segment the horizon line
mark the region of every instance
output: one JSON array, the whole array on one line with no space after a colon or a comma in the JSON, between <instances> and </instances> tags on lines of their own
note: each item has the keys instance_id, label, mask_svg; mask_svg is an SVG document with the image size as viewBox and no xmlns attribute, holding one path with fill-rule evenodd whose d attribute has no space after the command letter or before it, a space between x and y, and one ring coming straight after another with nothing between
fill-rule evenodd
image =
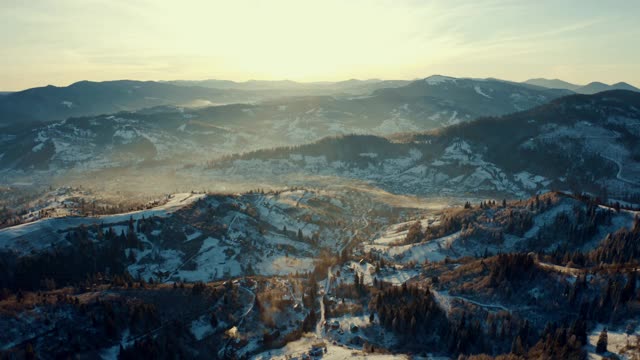
<instances>
[{"instance_id":1,"label":"horizon line","mask_svg":"<svg viewBox=\"0 0 640 360\"><path fill-rule=\"evenodd\" d=\"M640 87L624 80L610 83L596 80L591 81L585 84L575 83L558 78L533 77L522 81L505 79L494 77L453 76L438 74L433 74L425 77L403 78L387 78L389 79L375 77L367 78L356 78L354 77L341 80L313 80L309 81L293 80L288 78L272 79L256 79L238 80L210 77L195 79L151 79L143 80L132 78L120 78L105 80L95 80L85 79L74 81L65 85L55 84L48 84L13 90L9 89L0 89L1 93L16 93L32 89L49 87L64 88L83 82L103 83L108 82L129 81L146 82L167 83L184 81L185 82L197 82L214 81L229 82L237 84L245 84L251 82L289 82L299 84L335 84L350 81L375 81L379 82L390 81L409 81L409 82L422 80L437 76L447 77L457 79L486 80L492 80L524 84L528 81L537 80L562 81L574 86L583 87L595 83L599 83L611 86L623 83L640 89Z\"/></svg>"}]
</instances>

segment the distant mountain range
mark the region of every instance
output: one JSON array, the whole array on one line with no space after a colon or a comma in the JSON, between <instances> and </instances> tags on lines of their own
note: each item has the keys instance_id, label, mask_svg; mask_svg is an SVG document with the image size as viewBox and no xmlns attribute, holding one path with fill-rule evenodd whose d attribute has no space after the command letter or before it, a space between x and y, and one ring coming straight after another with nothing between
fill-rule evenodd
<instances>
[{"instance_id":1,"label":"distant mountain range","mask_svg":"<svg viewBox=\"0 0 640 360\"><path fill-rule=\"evenodd\" d=\"M389 138L357 135L326 139L300 147L263 150L234 156L217 162L210 170L212 176L258 176L274 178L285 183L296 175L313 176L332 176L369 181L395 192L419 194L456 194L461 192L493 194L509 194L520 196L552 189L564 189L614 194L620 199L640 189L640 103L640 93L622 90L616 90L590 95L574 95L561 98L527 111L500 117L488 117L427 132L399 135Z\"/></svg>"},{"instance_id":2,"label":"distant mountain range","mask_svg":"<svg viewBox=\"0 0 640 360\"><path fill-rule=\"evenodd\" d=\"M559 97L571 94L571 92L560 89L549 89L542 87L534 87L496 79L484 79L456 78L438 75L434 75L424 79L412 82L407 86L375 90L374 95L390 98L410 98L435 99L440 100L441 104L459 108L464 114L473 117L482 116L501 115L512 112L525 110Z\"/></svg>"},{"instance_id":3,"label":"distant mountain range","mask_svg":"<svg viewBox=\"0 0 640 360\"><path fill-rule=\"evenodd\" d=\"M625 82L620 82L610 85L600 82L592 82L583 86L570 83L557 79L552 79L538 78L536 79L531 79L524 82L524 83L548 88L569 90L579 94L594 94L600 92L612 90L626 90L640 92L640 89L637 88Z\"/></svg>"},{"instance_id":4,"label":"distant mountain range","mask_svg":"<svg viewBox=\"0 0 640 360\"><path fill-rule=\"evenodd\" d=\"M169 105L173 106L198 107L236 103L252 103L272 99L294 96L345 95L366 95L379 88L407 85L410 81L352 80L334 83L298 83L290 81L251 81L240 83L222 80L186 81L159 82L149 81L117 80L101 82L81 81L65 87L46 86L17 92L0 94L0 125L19 124L26 122L56 121L74 117L107 114L123 111L134 111L146 108Z\"/></svg>"},{"instance_id":5,"label":"distant mountain range","mask_svg":"<svg viewBox=\"0 0 640 360\"><path fill-rule=\"evenodd\" d=\"M166 105L205 105L255 101L264 98L257 94L233 90L224 90L199 87L188 87L150 81L141 81L121 80L117 81L95 82L83 81L64 87L46 86L12 93L0 97L0 124L10 124L30 122L63 120L72 117L113 113L120 111L132 111L155 106Z\"/></svg>"},{"instance_id":6,"label":"distant mountain range","mask_svg":"<svg viewBox=\"0 0 640 360\"><path fill-rule=\"evenodd\" d=\"M0 126L39 122L59 121L70 117L91 116L115 113L121 111L133 111L158 106L200 107L236 103L253 103L290 97L309 96L331 96L341 99L359 96L385 95L407 97L429 97L439 101L441 107L447 107L459 112L454 116L454 112L447 113L453 120L484 115L493 115L526 109L541 104L536 100L532 100L531 96L541 94L547 100L570 93L566 89L582 92L595 92L603 87L596 84L579 91L577 85L548 83L542 80L517 83L494 79L457 79L436 75L421 81L391 80L380 80L376 79L362 80L353 79L339 82L324 82L302 83L287 80L279 81L257 81L237 82L222 80L185 81L180 80L163 82L124 80L99 82L83 81L64 87L48 86L0 94ZM617 89L638 90L622 83L616 85ZM466 110L468 100L475 102ZM490 90L499 91L493 95Z\"/></svg>"},{"instance_id":7,"label":"distant mountain range","mask_svg":"<svg viewBox=\"0 0 640 360\"><path fill-rule=\"evenodd\" d=\"M400 87L378 89L367 95L341 96L305 96L265 100L256 104L239 104L198 108L186 108L165 106L136 111L125 111L107 115L81 116L67 120L6 127L0 142L0 168L39 169L65 169L78 166L84 168L121 166L146 160L177 162L196 161L231 153L285 145L298 145L315 141L323 137L357 133L384 135L402 132L421 131L472 120L477 117L502 115L531 108L571 93L565 90L550 89L519 85L498 80L460 79L441 76L432 76ZM112 84L114 95L96 96L95 105L97 113L115 106L105 98L117 98L125 101L141 97L128 97L127 92L153 94L155 99L171 98L186 101L191 94L197 96L205 92L223 97L226 91L237 92L241 97L245 90L223 90L158 83L118 82ZM75 111L77 102L91 104L89 97L103 87L98 83L85 84L86 91L77 90L84 85L74 85L69 88L79 91L67 93L68 88L53 89L46 103L54 107L62 98L73 99L73 104L63 107L65 111Z\"/></svg>"},{"instance_id":8,"label":"distant mountain range","mask_svg":"<svg viewBox=\"0 0 640 360\"><path fill-rule=\"evenodd\" d=\"M162 82L126 80L98 82L83 81L64 87L47 86L15 92L0 92L0 125L23 124L27 122L58 121L73 117L107 114L123 111L133 111L158 106L175 106L198 107L236 103L252 103L287 97L308 96L332 96L340 98L349 98L355 96L380 96L411 98L430 97L439 102L439 107L453 109L448 115L453 117L452 121L469 117L498 114L527 109L541 103L530 96L538 94L544 96L544 101L574 92L588 94L615 89L636 91L640 90L626 83L608 85L596 82L583 86L568 83L560 80L532 79L522 83L511 82L495 79L459 79L436 75L419 81L369 79L365 80L354 79L338 82L324 82L302 83L287 80L279 81L262 81L254 80L243 82L220 80L187 81L181 80Z\"/></svg>"}]
</instances>

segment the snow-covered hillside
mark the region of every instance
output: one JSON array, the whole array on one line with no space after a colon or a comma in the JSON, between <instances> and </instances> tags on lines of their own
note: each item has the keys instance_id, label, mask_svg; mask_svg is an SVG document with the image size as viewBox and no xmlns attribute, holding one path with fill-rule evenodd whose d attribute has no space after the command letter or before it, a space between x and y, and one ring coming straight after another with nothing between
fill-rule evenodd
<instances>
[{"instance_id":1,"label":"snow-covered hillside","mask_svg":"<svg viewBox=\"0 0 640 360\"><path fill-rule=\"evenodd\" d=\"M80 226L88 226L94 224L100 224L100 226L108 227L114 224L123 224L131 219L135 221L145 217L165 217L182 208L202 198L202 194L183 193L171 195L166 203L148 210L136 211L114 215L91 217L67 216L46 218L27 223L6 228L0 230L0 250L15 253L19 255L25 255L30 253L43 251L51 248L68 246L69 244L64 237L64 233Z\"/></svg>"},{"instance_id":2,"label":"snow-covered hillside","mask_svg":"<svg viewBox=\"0 0 640 360\"><path fill-rule=\"evenodd\" d=\"M104 246L101 234L107 231L136 238L141 245L136 248L129 248L121 255L129 260L128 270L133 276L146 279L155 278L164 281L209 281L250 274L281 275L312 270L316 259L322 249L337 249L352 238L353 230L360 227L362 213L371 213L372 208L384 213L390 207L382 202L377 204L365 193L358 195L351 191L313 190L291 190L266 193L260 192L234 195L175 194L163 205L147 210L95 217L70 217L48 218L0 230L0 251L22 256L76 246L74 236L80 229L87 229L88 238L98 246Z\"/></svg>"},{"instance_id":3,"label":"snow-covered hillside","mask_svg":"<svg viewBox=\"0 0 640 360\"><path fill-rule=\"evenodd\" d=\"M506 208L496 205L478 209L468 209L461 212L457 210L444 210L440 215L420 219L421 228L428 236L418 242L407 242L408 234L415 221L389 225L381 231L379 236L363 247L364 251L374 253L394 263L407 264L438 262L448 259L457 259L465 257L472 257L487 253L545 251L554 251L560 247L562 237L552 230L555 225L567 219L571 225L580 228L585 220L581 216L589 207L583 202L562 194L547 194L538 200L525 202L519 201L511 204ZM621 229L632 229L637 212L625 211L615 212L610 206L595 207L591 206L593 212L609 220L593 231L591 235L572 246L583 251L591 251L609 234ZM514 231L509 224L514 212L523 211L520 215L530 225L525 229Z\"/></svg>"},{"instance_id":4,"label":"snow-covered hillside","mask_svg":"<svg viewBox=\"0 0 640 360\"><path fill-rule=\"evenodd\" d=\"M208 173L213 176L238 177L255 175L281 182L292 174L315 176L330 176L369 181L390 191L417 194L435 194L480 193L522 197L555 189L584 191L599 194L606 191L620 201L636 196L640 191L640 184L636 179L640 171L639 151L636 145L639 138L638 127L640 123L640 94L622 91L588 96L566 97L536 109L499 118L487 118L430 132L401 135L386 139L377 137L356 135L324 140L301 147L259 151L231 157L213 164Z\"/></svg>"},{"instance_id":5,"label":"snow-covered hillside","mask_svg":"<svg viewBox=\"0 0 640 360\"><path fill-rule=\"evenodd\" d=\"M282 180L292 173L308 174L314 176L335 176L369 181L390 191L402 193L455 195L460 193L499 192L513 196L525 196L531 192L547 192L552 181L543 176L530 174L526 172L510 174L495 164L485 160L481 152L472 149L468 142L458 139L445 148L441 156L433 158L434 154L425 154L428 148L419 144L409 147L405 156L391 157L384 153L367 153L357 165L349 161L335 160L331 161L325 156L308 156L292 151L288 159L236 159L227 167L215 168L208 171L211 176L224 177L244 177L250 174L260 174L277 182Z\"/></svg>"}]
</instances>

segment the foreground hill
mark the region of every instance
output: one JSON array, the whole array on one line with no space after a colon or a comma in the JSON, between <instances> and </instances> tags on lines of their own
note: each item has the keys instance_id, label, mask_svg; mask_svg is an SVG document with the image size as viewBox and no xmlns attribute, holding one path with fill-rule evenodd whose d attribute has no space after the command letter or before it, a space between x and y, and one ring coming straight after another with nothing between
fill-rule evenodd
<instances>
[{"instance_id":1,"label":"foreground hill","mask_svg":"<svg viewBox=\"0 0 640 360\"><path fill-rule=\"evenodd\" d=\"M396 208L394 215L389 205L367 193L346 189L332 190L297 190L231 195L176 194L167 204L146 210L94 217L69 216L45 218L32 222L0 229L0 268L7 272L0 282L0 287L28 286L35 277L23 278L15 277L25 269L59 281L85 278L84 271L96 267L122 272L126 270L134 276L146 279L205 281L252 274L267 275L283 275L310 268L323 251L336 251L347 246L353 237L369 223L362 218L364 214L382 219L401 216L403 208ZM71 260L76 266L63 271L58 265Z\"/></svg>"},{"instance_id":2,"label":"foreground hill","mask_svg":"<svg viewBox=\"0 0 640 360\"><path fill-rule=\"evenodd\" d=\"M395 207L365 191L338 187L334 190L296 190L237 194L190 194L182 206L97 218L52 219L0 230L0 288L0 355L17 358L74 355L93 358L149 358L156 354L184 354L197 358L231 358L284 359L305 354L331 359L358 358L405 359L417 354L423 357L489 359L502 354L509 359L582 359L594 352L604 325L609 331L608 351L623 356L638 356L640 348L624 342L625 334L638 337L639 304L637 277L640 231L638 212L603 203L591 197L549 193L518 201L483 201L436 209L418 209L409 203Z\"/></svg>"},{"instance_id":3,"label":"foreground hill","mask_svg":"<svg viewBox=\"0 0 640 360\"><path fill-rule=\"evenodd\" d=\"M501 117L489 117L424 133L413 133L387 138L357 135L326 139L303 146L259 151L232 156L211 164L210 175L239 176L264 176L286 181L288 174L325 175L360 179L370 181L394 191L425 194L469 192L522 195L552 188L614 194L618 197L636 198L640 183L636 180L640 171L640 149L637 145L640 137L640 93L625 91L611 91L588 96L580 95L568 96L530 110Z\"/></svg>"}]
</instances>

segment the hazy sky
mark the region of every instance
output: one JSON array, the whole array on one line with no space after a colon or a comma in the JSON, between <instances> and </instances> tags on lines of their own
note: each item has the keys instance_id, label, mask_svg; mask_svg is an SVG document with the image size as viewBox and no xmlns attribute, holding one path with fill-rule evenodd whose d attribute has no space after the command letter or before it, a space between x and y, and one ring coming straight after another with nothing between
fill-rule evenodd
<instances>
[{"instance_id":1,"label":"hazy sky","mask_svg":"<svg viewBox=\"0 0 640 360\"><path fill-rule=\"evenodd\" d=\"M411 79L436 74L475 77L494 77L516 80L538 77L558 78L578 83L596 80L610 83L624 81L640 86L640 0L470 1L441 1L277 0L180 1L148 0L0 0L0 90L14 90L49 84L66 85L79 80L137 79L146 80L169 79L287 79L307 81L359 78Z\"/></svg>"}]
</instances>

